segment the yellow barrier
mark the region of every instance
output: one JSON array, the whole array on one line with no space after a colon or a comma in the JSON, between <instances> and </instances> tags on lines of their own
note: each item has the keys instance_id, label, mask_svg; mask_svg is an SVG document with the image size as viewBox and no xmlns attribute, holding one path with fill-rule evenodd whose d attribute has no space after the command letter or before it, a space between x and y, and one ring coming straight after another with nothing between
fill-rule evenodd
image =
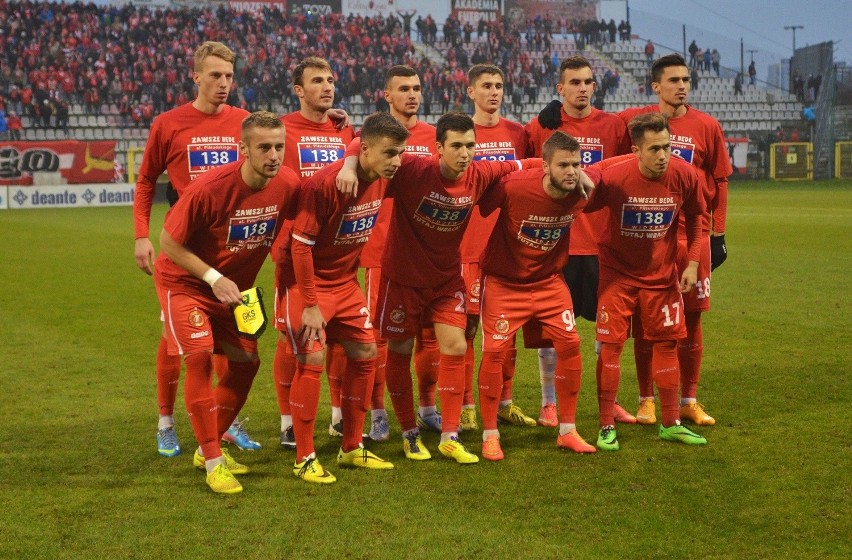
<instances>
[{"instance_id":1,"label":"yellow barrier","mask_svg":"<svg viewBox=\"0 0 852 560\"><path fill-rule=\"evenodd\" d=\"M842 179L852 178L852 141L844 141L835 143L835 178L844 178Z\"/></svg>"},{"instance_id":2,"label":"yellow barrier","mask_svg":"<svg viewBox=\"0 0 852 560\"><path fill-rule=\"evenodd\" d=\"M770 145L770 178L778 180L813 180L813 147L811 143L801 142L783 142Z\"/></svg>"},{"instance_id":3,"label":"yellow barrier","mask_svg":"<svg viewBox=\"0 0 852 560\"><path fill-rule=\"evenodd\" d=\"M135 184L136 182L137 169L141 163L141 157L144 151L144 147L132 147L127 150L127 167L128 183ZM137 154L139 154L139 163L137 166L136 158Z\"/></svg>"}]
</instances>

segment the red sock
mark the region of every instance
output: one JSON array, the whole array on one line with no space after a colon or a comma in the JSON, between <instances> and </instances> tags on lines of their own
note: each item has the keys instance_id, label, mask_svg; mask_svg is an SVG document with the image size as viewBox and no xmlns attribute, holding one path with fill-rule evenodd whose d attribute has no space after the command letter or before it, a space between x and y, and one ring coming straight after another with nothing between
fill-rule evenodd
<instances>
[{"instance_id":1,"label":"red sock","mask_svg":"<svg viewBox=\"0 0 852 560\"><path fill-rule=\"evenodd\" d=\"M402 354L389 350L387 354L386 371L386 384L397 418L403 432L416 428L413 399L413 384L410 370L411 354Z\"/></svg>"},{"instance_id":2,"label":"red sock","mask_svg":"<svg viewBox=\"0 0 852 560\"><path fill-rule=\"evenodd\" d=\"M442 411L442 433L458 432L458 428L460 419L463 400L463 386L465 371L465 355L460 356L441 354L438 379L438 391L441 397Z\"/></svg>"},{"instance_id":3,"label":"red sock","mask_svg":"<svg viewBox=\"0 0 852 560\"><path fill-rule=\"evenodd\" d=\"M388 350L387 341L379 341L377 344L377 354L375 372L371 393L371 408L374 410L385 410L386 363Z\"/></svg>"},{"instance_id":4,"label":"red sock","mask_svg":"<svg viewBox=\"0 0 852 560\"><path fill-rule=\"evenodd\" d=\"M179 355L169 355L167 341L165 336L161 336L157 351L156 360L157 396L159 410L159 414L163 416L172 416L174 412L174 406L178 389L181 367L181 359Z\"/></svg>"},{"instance_id":5,"label":"red sock","mask_svg":"<svg viewBox=\"0 0 852 560\"><path fill-rule=\"evenodd\" d=\"M558 414L560 423L575 423L578 394L581 386L582 362L580 351L579 339L576 343L564 346L560 344L557 348L557 359L554 380L558 405Z\"/></svg>"},{"instance_id":6,"label":"red sock","mask_svg":"<svg viewBox=\"0 0 852 560\"><path fill-rule=\"evenodd\" d=\"M301 462L306 457L315 451L313 438L316 414L318 406L320 387L321 366L310 365L297 362L297 366L290 394L294 433L297 449L297 462Z\"/></svg>"},{"instance_id":7,"label":"red sock","mask_svg":"<svg viewBox=\"0 0 852 560\"><path fill-rule=\"evenodd\" d=\"M679 373L676 341L661 341L653 343L652 371L660 399L663 426L668 427L674 425L679 418L679 408L678 391Z\"/></svg>"},{"instance_id":8,"label":"red sock","mask_svg":"<svg viewBox=\"0 0 852 560\"><path fill-rule=\"evenodd\" d=\"M634 351L636 366L639 394L640 398L654 397L654 382L651 363L652 359L652 343L646 340L638 338L634 338Z\"/></svg>"},{"instance_id":9,"label":"red sock","mask_svg":"<svg viewBox=\"0 0 852 560\"><path fill-rule=\"evenodd\" d=\"M415 370L418 380L419 405L424 407L436 405L436 387L438 379L438 371L440 359L440 352L433 328L423 328L417 340L414 353L414 360Z\"/></svg>"},{"instance_id":10,"label":"red sock","mask_svg":"<svg viewBox=\"0 0 852 560\"><path fill-rule=\"evenodd\" d=\"M332 407L341 408L342 377L346 368L347 359L344 347L337 343L329 343L326 354L326 372L328 377L331 402Z\"/></svg>"},{"instance_id":11,"label":"red sock","mask_svg":"<svg viewBox=\"0 0 852 560\"><path fill-rule=\"evenodd\" d=\"M598 391L600 426L615 425L613 408L620 381L620 358L624 343L602 343L600 355L598 359L602 362L600 372L600 379Z\"/></svg>"},{"instance_id":12,"label":"red sock","mask_svg":"<svg viewBox=\"0 0 852 560\"><path fill-rule=\"evenodd\" d=\"M247 362L229 362L227 373L224 377L220 377L219 381L213 393L218 406L217 423L218 433L220 437L226 432L246 402L250 390L260 364L259 360Z\"/></svg>"},{"instance_id":13,"label":"red sock","mask_svg":"<svg viewBox=\"0 0 852 560\"><path fill-rule=\"evenodd\" d=\"M213 353L213 369L216 376L219 381L228 374L229 362L227 356L223 354L219 354Z\"/></svg>"},{"instance_id":14,"label":"red sock","mask_svg":"<svg viewBox=\"0 0 852 560\"><path fill-rule=\"evenodd\" d=\"M503 377L503 386L501 396L501 401L511 401L513 398L513 381L516 370L516 366L517 348L512 348L505 352L502 375Z\"/></svg>"},{"instance_id":15,"label":"red sock","mask_svg":"<svg viewBox=\"0 0 852 560\"><path fill-rule=\"evenodd\" d=\"M474 406L473 376L474 372L475 356L473 345L473 340L467 340L467 350L465 356L465 367L464 386L463 405Z\"/></svg>"},{"instance_id":16,"label":"red sock","mask_svg":"<svg viewBox=\"0 0 852 560\"><path fill-rule=\"evenodd\" d=\"M507 353L501 352L483 352L478 379L479 387L480 410L482 417L484 431L497 429L498 423L497 416L503 382L504 359Z\"/></svg>"},{"instance_id":17,"label":"red sock","mask_svg":"<svg viewBox=\"0 0 852 560\"><path fill-rule=\"evenodd\" d=\"M291 388L296 369L296 365L297 361L295 356L290 350L287 342L279 338L274 357L273 368L273 373L279 409L281 415L291 415L290 402L290 396Z\"/></svg>"},{"instance_id":18,"label":"red sock","mask_svg":"<svg viewBox=\"0 0 852 560\"><path fill-rule=\"evenodd\" d=\"M685 312L687 338L679 340L677 350L680 368L681 398L696 398L697 386L699 382L701 365L703 353L703 337L701 321L701 312Z\"/></svg>"},{"instance_id":19,"label":"red sock","mask_svg":"<svg viewBox=\"0 0 852 560\"><path fill-rule=\"evenodd\" d=\"M205 459L213 459L222 455L217 430L217 408L211 384L213 375L212 356L209 352L199 352L185 356L184 361L186 369L184 396L189 417L196 439L201 447Z\"/></svg>"},{"instance_id":20,"label":"red sock","mask_svg":"<svg viewBox=\"0 0 852 560\"><path fill-rule=\"evenodd\" d=\"M367 410L368 394L373 381L375 370L375 358L371 359L347 359L347 365L343 375L342 384L342 398L343 436L342 449L347 452L357 448L362 441L364 421Z\"/></svg>"}]
</instances>

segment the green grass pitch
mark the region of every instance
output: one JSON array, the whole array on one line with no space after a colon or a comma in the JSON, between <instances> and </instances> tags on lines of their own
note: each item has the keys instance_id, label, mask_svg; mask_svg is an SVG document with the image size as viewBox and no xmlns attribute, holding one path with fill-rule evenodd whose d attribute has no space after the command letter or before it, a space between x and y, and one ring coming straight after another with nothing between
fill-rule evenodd
<instances>
[{"instance_id":1,"label":"green grass pitch","mask_svg":"<svg viewBox=\"0 0 852 560\"><path fill-rule=\"evenodd\" d=\"M235 452L254 472L241 478L246 492L229 498L212 494L191 464L193 437L179 393L177 427L185 452L176 459L159 458L155 450L156 408L153 362L160 325L152 281L134 267L131 208L0 211L2 302L0 306L0 389L4 398L0 438L0 558L332 558L850 558L852 464L846 430L850 425L852 182L731 184L727 239L731 256L713 277L713 311L704 316L705 358L699 397L719 423L697 430L710 440L705 448L693 448L659 441L655 427L620 427L621 452L582 456L556 451L554 429L503 427L504 462L462 467L440 457L421 464L404 460L395 419L390 442L370 446L381 456L395 462L396 469L387 473L343 471L334 464L338 443L324 433L329 409L324 388L317 431L318 456L339 477L336 485L319 488L292 477L293 453L278 449L279 422L271 375L274 331L261 338L262 367L243 413L250 433L265 446L260 452ZM593 442L597 430L592 325L581 321L585 371L577 418L580 434ZM530 414L540 405L536 361L532 351L520 351L515 400ZM621 400L634 409L636 388L631 351L625 350ZM267 264L258 282L272 294L272 269ZM481 433L462 435L478 454ZM156 206L152 224L158 231L165 208ZM424 440L436 456L437 437L430 434Z\"/></svg>"}]
</instances>

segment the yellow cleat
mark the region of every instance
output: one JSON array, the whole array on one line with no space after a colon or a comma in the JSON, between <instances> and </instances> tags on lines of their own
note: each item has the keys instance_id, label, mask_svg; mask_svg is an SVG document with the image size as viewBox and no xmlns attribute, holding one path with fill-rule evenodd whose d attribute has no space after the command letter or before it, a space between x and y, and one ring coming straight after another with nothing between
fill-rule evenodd
<instances>
[{"instance_id":1,"label":"yellow cleat","mask_svg":"<svg viewBox=\"0 0 852 560\"><path fill-rule=\"evenodd\" d=\"M251 471L248 466L241 464L234 460L226 449L222 447L221 452L224 459L224 464L228 471L233 474L247 474ZM199 469L205 469L205 458L196 450L193 460L193 465Z\"/></svg>"},{"instance_id":2,"label":"yellow cleat","mask_svg":"<svg viewBox=\"0 0 852 560\"><path fill-rule=\"evenodd\" d=\"M235 494L243 491L243 487L230 471L226 468L224 464L218 464L211 472L206 475L206 482L211 489L216 493L229 494Z\"/></svg>"},{"instance_id":3,"label":"yellow cleat","mask_svg":"<svg viewBox=\"0 0 852 560\"><path fill-rule=\"evenodd\" d=\"M422 461L431 459L431 455L427 448L423 444L419 433L414 433L404 437L403 445L406 458L413 460Z\"/></svg>"},{"instance_id":4,"label":"yellow cleat","mask_svg":"<svg viewBox=\"0 0 852 560\"><path fill-rule=\"evenodd\" d=\"M703 407L700 403L695 402L693 403L684 405L680 407L680 417L682 420L686 420L694 424L704 426L711 426L715 424L715 419L706 413Z\"/></svg>"},{"instance_id":5,"label":"yellow cleat","mask_svg":"<svg viewBox=\"0 0 852 560\"><path fill-rule=\"evenodd\" d=\"M454 437L438 445L440 453L446 457L453 459L460 464L473 464L478 463L479 457L467 451L465 448L457 438Z\"/></svg>"},{"instance_id":6,"label":"yellow cleat","mask_svg":"<svg viewBox=\"0 0 852 560\"><path fill-rule=\"evenodd\" d=\"M511 424L519 426L535 426L537 423L535 419L526 415L521 408L513 403L511 403L498 410L498 420Z\"/></svg>"},{"instance_id":7,"label":"yellow cleat","mask_svg":"<svg viewBox=\"0 0 852 560\"><path fill-rule=\"evenodd\" d=\"M337 461L338 465L370 469L382 470L393 469L394 465L390 462L382 459L364 448L360 443L359 447L349 452L344 452L341 447L337 457Z\"/></svg>"},{"instance_id":8,"label":"yellow cleat","mask_svg":"<svg viewBox=\"0 0 852 560\"><path fill-rule=\"evenodd\" d=\"M637 423L642 424L655 424L657 420L655 410L655 398L642 398L635 416Z\"/></svg>"},{"instance_id":9,"label":"yellow cleat","mask_svg":"<svg viewBox=\"0 0 852 560\"><path fill-rule=\"evenodd\" d=\"M294 475L308 482L323 484L330 484L336 482L336 477L322 467L316 458L311 457L299 463L295 463L293 469Z\"/></svg>"}]
</instances>

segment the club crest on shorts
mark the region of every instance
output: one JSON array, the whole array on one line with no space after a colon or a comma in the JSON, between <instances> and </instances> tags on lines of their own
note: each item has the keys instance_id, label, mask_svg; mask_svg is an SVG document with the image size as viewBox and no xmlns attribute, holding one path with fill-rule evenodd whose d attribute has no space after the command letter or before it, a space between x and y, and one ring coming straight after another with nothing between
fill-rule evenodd
<instances>
[{"instance_id":1,"label":"club crest on shorts","mask_svg":"<svg viewBox=\"0 0 852 560\"><path fill-rule=\"evenodd\" d=\"M607 311L603 308L599 311L598 316L598 323L603 324L607 323L609 319L609 315Z\"/></svg>"},{"instance_id":2,"label":"club crest on shorts","mask_svg":"<svg viewBox=\"0 0 852 560\"><path fill-rule=\"evenodd\" d=\"M188 318L189 324L194 327L201 327L204 323L204 318L201 312L196 309L194 309L189 313Z\"/></svg>"},{"instance_id":3,"label":"club crest on shorts","mask_svg":"<svg viewBox=\"0 0 852 560\"><path fill-rule=\"evenodd\" d=\"M400 324L404 321L406 316L404 311L401 309L395 309L391 311L390 318L392 322L396 324Z\"/></svg>"},{"instance_id":4,"label":"club crest on shorts","mask_svg":"<svg viewBox=\"0 0 852 560\"><path fill-rule=\"evenodd\" d=\"M501 318L497 320L496 319L494 327L496 332L500 334L504 334L508 333L509 329L509 321L503 318Z\"/></svg>"},{"instance_id":5,"label":"club crest on shorts","mask_svg":"<svg viewBox=\"0 0 852 560\"><path fill-rule=\"evenodd\" d=\"M480 281L476 279L470 286L470 292L471 298L479 298L481 291Z\"/></svg>"}]
</instances>

